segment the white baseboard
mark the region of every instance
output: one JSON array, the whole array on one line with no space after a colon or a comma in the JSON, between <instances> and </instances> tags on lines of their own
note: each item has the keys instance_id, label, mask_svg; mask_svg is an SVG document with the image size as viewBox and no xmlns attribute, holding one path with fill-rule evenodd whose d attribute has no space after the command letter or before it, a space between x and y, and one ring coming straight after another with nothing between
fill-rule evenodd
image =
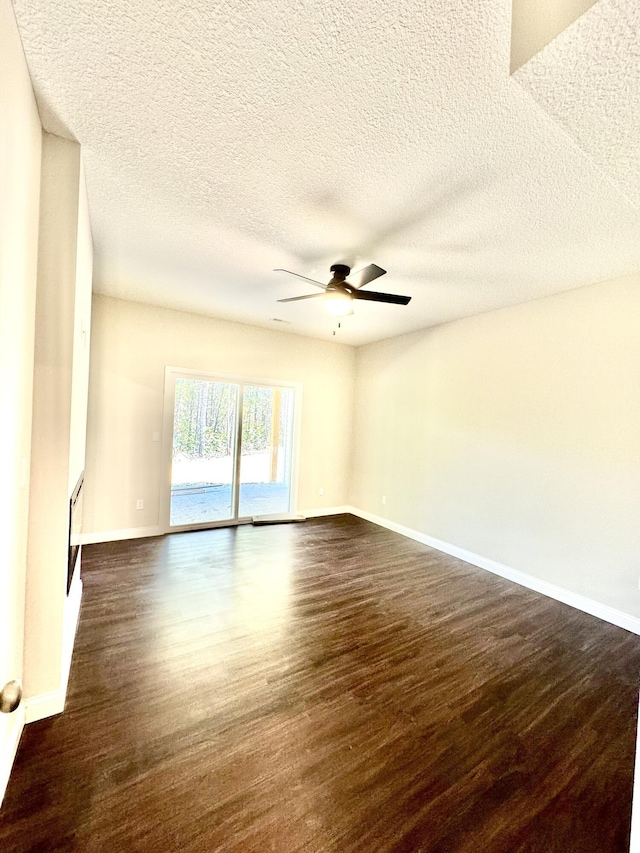
<instances>
[{"instance_id":1,"label":"white baseboard","mask_svg":"<svg viewBox=\"0 0 640 853\"><path fill-rule=\"evenodd\" d=\"M7 736L0 754L0 806L1 806L6 790L24 726L25 722L25 703L22 703L12 714L6 715Z\"/></svg>"},{"instance_id":2,"label":"white baseboard","mask_svg":"<svg viewBox=\"0 0 640 853\"><path fill-rule=\"evenodd\" d=\"M306 518L310 518L349 513L407 537L452 556L580 610L636 634L640 634L640 619L584 596L474 553L353 506L352 505L337 506L299 510ZM159 526L81 534L80 540L82 544L87 544L162 535L163 531Z\"/></svg>"},{"instance_id":3,"label":"white baseboard","mask_svg":"<svg viewBox=\"0 0 640 853\"><path fill-rule=\"evenodd\" d=\"M25 723L29 724L63 712L66 698L66 690L60 688L45 694L39 694L25 700Z\"/></svg>"},{"instance_id":4,"label":"white baseboard","mask_svg":"<svg viewBox=\"0 0 640 853\"><path fill-rule=\"evenodd\" d=\"M24 725L61 713L64 709L74 643L79 616L82 593L82 583L80 577L80 573L77 569L65 605L65 620L63 637L60 686L53 691L25 698L17 710L7 718L11 727L6 743L0 755L0 806L4 796Z\"/></svg>"},{"instance_id":5,"label":"white baseboard","mask_svg":"<svg viewBox=\"0 0 640 853\"><path fill-rule=\"evenodd\" d=\"M61 687L65 697L69 678L76 635L79 620L83 586L80 573L77 573L73 580L66 603L62 658Z\"/></svg>"},{"instance_id":6,"label":"white baseboard","mask_svg":"<svg viewBox=\"0 0 640 853\"><path fill-rule=\"evenodd\" d=\"M80 534L79 539L79 544L94 544L98 543L156 536L162 535L164 531L158 526L150 526L148 527L143 527L104 531L90 532Z\"/></svg>"},{"instance_id":7,"label":"white baseboard","mask_svg":"<svg viewBox=\"0 0 640 853\"><path fill-rule=\"evenodd\" d=\"M72 659L74 643L78 625L82 593L82 583L79 572L76 572L65 606L65 621L62 648L61 674L59 687L52 691L30 697L25 700L25 722L28 724L63 712L66 699L66 695Z\"/></svg>"},{"instance_id":8,"label":"white baseboard","mask_svg":"<svg viewBox=\"0 0 640 853\"><path fill-rule=\"evenodd\" d=\"M582 611L636 634L640 634L640 619L584 596L479 555L355 507L348 507L346 511L381 526L478 567L505 578L513 582Z\"/></svg>"},{"instance_id":9,"label":"white baseboard","mask_svg":"<svg viewBox=\"0 0 640 853\"><path fill-rule=\"evenodd\" d=\"M636 745L634 775L631 821L631 827L629 853L640 853L640 727L639 725L636 736ZM640 707L638 713L638 718L640 721Z\"/></svg>"}]
</instances>

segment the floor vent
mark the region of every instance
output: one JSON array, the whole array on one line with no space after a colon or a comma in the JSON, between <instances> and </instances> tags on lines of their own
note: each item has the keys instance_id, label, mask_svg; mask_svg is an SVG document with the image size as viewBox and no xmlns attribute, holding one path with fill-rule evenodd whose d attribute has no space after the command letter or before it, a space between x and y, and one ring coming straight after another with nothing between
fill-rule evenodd
<instances>
[{"instance_id":1,"label":"floor vent","mask_svg":"<svg viewBox=\"0 0 640 853\"><path fill-rule=\"evenodd\" d=\"M254 525L260 525L284 523L290 523L307 521L304 515L293 513L273 513L275 514L270 514L255 516L251 519Z\"/></svg>"}]
</instances>

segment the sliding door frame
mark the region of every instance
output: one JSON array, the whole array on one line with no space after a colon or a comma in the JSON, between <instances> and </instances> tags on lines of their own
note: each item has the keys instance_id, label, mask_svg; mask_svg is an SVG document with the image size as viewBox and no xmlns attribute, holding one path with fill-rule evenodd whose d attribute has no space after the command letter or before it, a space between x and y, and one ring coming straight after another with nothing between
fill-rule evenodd
<instances>
[{"instance_id":1,"label":"sliding door frame","mask_svg":"<svg viewBox=\"0 0 640 853\"><path fill-rule=\"evenodd\" d=\"M296 511L298 499L299 458L302 404L302 383L243 375L220 373L170 366L166 366L165 370L160 497L160 528L164 533L233 526L252 522L250 517L238 518L239 504L241 453L240 442L242 434L244 391L245 385L294 390L292 438L292 459L290 473L289 506L292 511ZM240 386L237 402L238 409L235 426L234 442L235 466L232 487L232 510L235 518L219 521L211 521L194 524L174 526L170 525L172 458L176 378L228 383Z\"/></svg>"}]
</instances>

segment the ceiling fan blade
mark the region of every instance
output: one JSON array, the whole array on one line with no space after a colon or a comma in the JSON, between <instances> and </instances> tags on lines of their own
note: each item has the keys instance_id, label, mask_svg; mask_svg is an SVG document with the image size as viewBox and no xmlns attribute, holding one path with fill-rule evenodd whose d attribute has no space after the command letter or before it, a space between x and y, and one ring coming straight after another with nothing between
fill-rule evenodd
<instances>
[{"instance_id":1,"label":"ceiling fan blade","mask_svg":"<svg viewBox=\"0 0 640 853\"><path fill-rule=\"evenodd\" d=\"M355 299L394 304L407 305L410 301L412 297L393 294L369 291L356 290L351 295L353 299Z\"/></svg>"},{"instance_id":2,"label":"ceiling fan blade","mask_svg":"<svg viewBox=\"0 0 640 853\"><path fill-rule=\"evenodd\" d=\"M314 294L300 296L298 297L293 297L282 299L277 300L277 302L284 303L302 300L313 298L321 297L325 294L321 293L312 293Z\"/></svg>"},{"instance_id":3,"label":"ceiling fan blade","mask_svg":"<svg viewBox=\"0 0 640 853\"><path fill-rule=\"evenodd\" d=\"M370 265L350 275L346 280L352 287L358 289L379 277L387 273L385 270L375 264L370 264Z\"/></svg>"},{"instance_id":4,"label":"ceiling fan blade","mask_svg":"<svg viewBox=\"0 0 640 853\"><path fill-rule=\"evenodd\" d=\"M326 289L326 285L316 281L307 277L291 271L283 269L275 269L274 272L283 272L294 276L300 278L313 284L318 287L322 288L324 290Z\"/></svg>"}]
</instances>

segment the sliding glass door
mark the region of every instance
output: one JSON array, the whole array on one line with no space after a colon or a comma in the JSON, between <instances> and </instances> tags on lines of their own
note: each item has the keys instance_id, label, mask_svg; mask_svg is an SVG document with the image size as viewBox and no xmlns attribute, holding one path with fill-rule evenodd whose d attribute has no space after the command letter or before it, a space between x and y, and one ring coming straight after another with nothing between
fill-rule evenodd
<instances>
[{"instance_id":1,"label":"sliding glass door","mask_svg":"<svg viewBox=\"0 0 640 853\"><path fill-rule=\"evenodd\" d=\"M261 515L285 513L291 509L291 482L294 436L295 387L245 382L167 370L167 404L171 414L170 471L168 496L168 528L191 528L233 523Z\"/></svg>"},{"instance_id":2,"label":"sliding glass door","mask_svg":"<svg viewBox=\"0 0 640 853\"><path fill-rule=\"evenodd\" d=\"M286 512L290 509L290 481L294 392L291 388L245 385L243 393L242 425L239 476L239 517L245 517Z\"/></svg>"},{"instance_id":3,"label":"sliding glass door","mask_svg":"<svg viewBox=\"0 0 640 853\"><path fill-rule=\"evenodd\" d=\"M175 379L171 481L170 526L195 525L234 519L233 483L234 479L234 457L237 435L237 421L239 386L229 383L179 377Z\"/></svg>"}]
</instances>

